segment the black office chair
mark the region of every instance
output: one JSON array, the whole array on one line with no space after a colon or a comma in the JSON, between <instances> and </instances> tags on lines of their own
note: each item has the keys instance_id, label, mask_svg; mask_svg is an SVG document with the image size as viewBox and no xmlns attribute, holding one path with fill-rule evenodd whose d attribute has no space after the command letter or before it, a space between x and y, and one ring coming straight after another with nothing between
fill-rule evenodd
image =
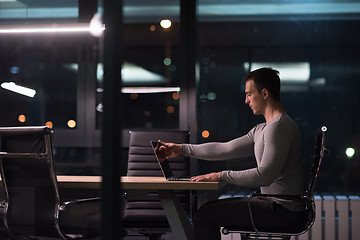
<instances>
[{"instance_id":1,"label":"black office chair","mask_svg":"<svg viewBox=\"0 0 360 240\"><path fill-rule=\"evenodd\" d=\"M2 184L5 191L5 196L1 199L0 208L0 223L7 234L13 239L23 239L51 237L65 239L85 239L94 238L101 235L100 222L100 199L96 198L79 200L63 203L61 203L57 181L53 163L52 152L51 137L52 131L47 127L1 127L0 130L1 151L0 156L0 165Z\"/></svg>"},{"instance_id":2,"label":"black office chair","mask_svg":"<svg viewBox=\"0 0 360 240\"><path fill-rule=\"evenodd\" d=\"M252 229L247 229L241 226L236 226L236 224L233 226L224 226L222 230L223 234L236 233L241 233L241 240L254 239L271 239L273 238L290 240L291 236L299 235L305 233L313 224L315 220L315 205L313 193L316 180L319 172L320 166L325 154L327 151L324 145L325 138L325 134L328 128L324 126L318 130L316 141L313 162L307 185L306 193L304 196L300 195L285 195L265 194L255 193L251 195L248 199L248 203L250 215L252 223ZM264 198L273 197L291 200L303 200L306 206L307 213L307 219L303 225L294 227L293 229L286 229L286 232L280 225L278 229L272 229L270 233L268 230L263 231L263 227L255 224L256 218L262 216L253 216L251 208L251 200L254 198L260 198Z\"/></svg>"},{"instance_id":3,"label":"black office chair","mask_svg":"<svg viewBox=\"0 0 360 240\"><path fill-rule=\"evenodd\" d=\"M169 225L157 192L155 191L143 192L135 191L128 195L134 196L126 200L123 221L123 227L129 231L129 236L131 233L145 235L150 239L159 239L161 236L169 231ZM127 176L163 176L151 146L150 141L156 141L160 139L166 142L185 143L189 142L189 131L168 130L164 131L130 131L130 139L128 161L128 167ZM189 176L189 158L180 156L172 159L169 163L175 175L182 176ZM190 198L189 191L177 191L176 195L186 211L190 212Z\"/></svg>"}]
</instances>

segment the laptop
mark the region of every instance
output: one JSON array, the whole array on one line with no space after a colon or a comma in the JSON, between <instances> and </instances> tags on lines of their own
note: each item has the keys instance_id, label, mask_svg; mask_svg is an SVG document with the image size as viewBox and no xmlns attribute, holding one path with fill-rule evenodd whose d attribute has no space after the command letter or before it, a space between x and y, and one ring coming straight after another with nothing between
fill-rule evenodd
<instances>
[{"instance_id":1,"label":"laptop","mask_svg":"<svg viewBox=\"0 0 360 240\"><path fill-rule=\"evenodd\" d=\"M191 177L187 176L182 177L180 176L174 176L174 175L170 167L169 163L167 159L161 162L158 156L156 148L159 143L154 141L150 141L152 147L157 160L159 164L161 170L166 180L171 181L190 181L191 179Z\"/></svg>"}]
</instances>

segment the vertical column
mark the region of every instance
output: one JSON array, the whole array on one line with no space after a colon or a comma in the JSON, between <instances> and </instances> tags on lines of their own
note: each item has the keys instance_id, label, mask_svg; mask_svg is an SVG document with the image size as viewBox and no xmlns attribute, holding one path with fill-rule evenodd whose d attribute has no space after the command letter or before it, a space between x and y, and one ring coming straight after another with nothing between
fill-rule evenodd
<instances>
[{"instance_id":1,"label":"vertical column","mask_svg":"<svg viewBox=\"0 0 360 240\"><path fill-rule=\"evenodd\" d=\"M351 220L351 238L348 239L355 240L360 239L360 197L358 196L349 196L350 202Z\"/></svg>"},{"instance_id":2,"label":"vertical column","mask_svg":"<svg viewBox=\"0 0 360 240\"><path fill-rule=\"evenodd\" d=\"M121 225L121 196L120 173L120 166L124 166L121 162L121 155L119 150L121 145L121 112L123 112L123 107L120 101L121 89L121 72L123 53L121 50L123 46L122 35L123 22L122 17L122 1L104 0L104 14L103 18L106 28L104 32L103 46L101 48L103 51L104 75L104 83L103 102L104 106L103 117L102 146L102 170L103 174L102 193L102 217L103 239L108 240L120 239Z\"/></svg>"},{"instance_id":3,"label":"vertical column","mask_svg":"<svg viewBox=\"0 0 360 240\"><path fill-rule=\"evenodd\" d=\"M336 196L336 202L337 222L337 235L339 240L344 239L349 239L349 201L347 197L345 196Z\"/></svg>"},{"instance_id":4,"label":"vertical column","mask_svg":"<svg viewBox=\"0 0 360 240\"><path fill-rule=\"evenodd\" d=\"M196 108L196 60L197 56L196 52L197 34L197 20L196 15L197 1L180 0L180 46L181 52L181 81L180 85L181 89L180 98L180 114L179 118L180 125L180 129L185 130L190 130L190 143L196 142L197 131ZM191 166L191 173L193 175L196 167L193 163Z\"/></svg>"},{"instance_id":5,"label":"vertical column","mask_svg":"<svg viewBox=\"0 0 360 240\"><path fill-rule=\"evenodd\" d=\"M325 216L324 229L324 236L326 240L335 240L336 235L335 232L335 200L334 196L329 195L325 195L324 197L323 195L323 208Z\"/></svg>"},{"instance_id":6,"label":"vertical column","mask_svg":"<svg viewBox=\"0 0 360 240\"><path fill-rule=\"evenodd\" d=\"M180 33L181 65L181 81L180 85L181 87L180 110L180 128L186 130L191 130L191 133L195 131L196 119L196 76L195 72L196 66L196 56L197 30L196 7L197 1L180 0ZM195 137L191 135L190 137Z\"/></svg>"}]
</instances>

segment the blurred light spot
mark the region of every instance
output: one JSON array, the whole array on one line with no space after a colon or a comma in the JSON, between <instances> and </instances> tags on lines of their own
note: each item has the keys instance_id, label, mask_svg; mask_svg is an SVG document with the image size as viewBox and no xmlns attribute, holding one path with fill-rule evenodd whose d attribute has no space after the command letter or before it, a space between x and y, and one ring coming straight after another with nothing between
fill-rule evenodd
<instances>
[{"instance_id":1,"label":"blurred light spot","mask_svg":"<svg viewBox=\"0 0 360 240\"><path fill-rule=\"evenodd\" d=\"M69 120L67 124L69 128L75 128L76 124L76 121L74 120Z\"/></svg>"},{"instance_id":2,"label":"blurred light spot","mask_svg":"<svg viewBox=\"0 0 360 240\"><path fill-rule=\"evenodd\" d=\"M103 105L104 104L100 103L96 106L96 110L99 112L103 112Z\"/></svg>"},{"instance_id":3,"label":"blurred light spot","mask_svg":"<svg viewBox=\"0 0 360 240\"><path fill-rule=\"evenodd\" d=\"M19 72L19 67L18 66L14 66L10 68L10 72L13 74L18 74Z\"/></svg>"},{"instance_id":4,"label":"blurred light spot","mask_svg":"<svg viewBox=\"0 0 360 240\"><path fill-rule=\"evenodd\" d=\"M251 71L249 70L250 66L250 63L248 62L246 62L245 61L244 66L245 71Z\"/></svg>"},{"instance_id":5,"label":"blurred light spot","mask_svg":"<svg viewBox=\"0 0 360 240\"><path fill-rule=\"evenodd\" d=\"M353 148L347 148L345 154L346 152L346 154L348 158L352 158L353 157L355 153L355 149Z\"/></svg>"},{"instance_id":6,"label":"blurred light spot","mask_svg":"<svg viewBox=\"0 0 360 240\"><path fill-rule=\"evenodd\" d=\"M155 25L151 25L150 27L150 31L153 32L156 30L156 26Z\"/></svg>"},{"instance_id":7,"label":"blurred light spot","mask_svg":"<svg viewBox=\"0 0 360 240\"><path fill-rule=\"evenodd\" d=\"M93 17L90 22L89 26L89 30L92 35L96 37L100 37L105 29L105 25L102 22L101 17L99 13L95 13Z\"/></svg>"},{"instance_id":8,"label":"blurred light spot","mask_svg":"<svg viewBox=\"0 0 360 240\"><path fill-rule=\"evenodd\" d=\"M199 97L201 102L205 102L207 100L207 96L205 94L201 94Z\"/></svg>"},{"instance_id":9,"label":"blurred light spot","mask_svg":"<svg viewBox=\"0 0 360 240\"><path fill-rule=\"evenodd\" d=\"M164 64L164 65L168 66L171 65L171 59L169 58L165 58L163 62Z\"/></svg>"},{"instance_id":10,"label":"blurred light spot","mask_svg":"<svg viewBox=\"0 0 360 240\"><path fill-rule=\"evenodd\" d=\"M172 22L168 19L165 19L160 21L160 26L166 29L171 27Z\"/></svg>"},{"instance_id":11,"label":"blurred light spot","mask_svg":"<svg viewBox=\"0 0 360 240\"><path fill-rule=\"evenodd\" d=\"M18 121L21 122L25 122L26 120L26 119L25 115L19 115L18 117Z\"/></svg>"},{"instance_id":12,"label":"blurred light spot","mask_svg":"<svg viewBox=\"0 0 360 240\"><path fill-rule=\"evenodd\" d=\"M51 130L53 127L53 123L50 121L49 121L45 123L45 126L49 127Z\"/></svg>"},{"instance_id":13,"label":"blurred light spot","mask_svg":"<svg viewBox=\"0 0 360 240\"><path fill-rule=\"evenodd\" d=\"M208 138L210 135L209 131L205 130L202 132L202 137L204 138Z\"/></svg>"},{"instance_id":14,"label":"blurred light spot","mask_svg":"<svg viewBox=\"0 0 360 240\"><path fill-rule=\"evenodd\" d=\"M130 95L130 99L135 100L138 98L138 94L136 93L131 93Z\"/></svg>"},{"instance_id":15,"label":"blurred light spot","mask_svg":"<svg viewBox=\"0 0 360 240\"><path fill-rule=\"evenodd\" d=\"M212 92L209 92L207 95L207 99L210 100L215 100L216 98L216 93Z\"/></svg>"},{"instance_id":16,"label":"blurred light spot","mask_svg":"<svg viewBox=\"0 0 360 240\"><path fill-rule=\"evenodd\" d=\"M174 100L178 100L180 98L180 94L178 92L174 92L172 95L172 97Z\"/></svg>"},{"instance_id":17,"label":"blurred light spot","mask_svg":"<svg viewBox=\"0 0 360 240\"><path fill-rule=\"evenodd\" d=\"M167 109L166 109L169 114L175 113L174 112L175 110L173 106L168 106Z\"/></svg>"}]
</instances>

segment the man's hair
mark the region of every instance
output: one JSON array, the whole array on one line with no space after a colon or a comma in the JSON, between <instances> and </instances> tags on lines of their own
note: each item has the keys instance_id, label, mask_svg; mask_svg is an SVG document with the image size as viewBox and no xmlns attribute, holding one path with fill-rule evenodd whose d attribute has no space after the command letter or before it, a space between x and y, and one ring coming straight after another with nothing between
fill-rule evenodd
<instances>
[{"instance_id":1,"label":"man's hair","mask_svg":"<svg viewBox=\"0 0 360 240\"><path fill-rule=\"evenodd\" d=\"M265 67L264 68L260 68L251 72L246 75L246 81L251 80L253 80L257 89L259 93L265 88L269 91L272 98L277 101L280 101L280 84L279 71L276 70L271 68Z\"/></svg>"}]
</instances>

